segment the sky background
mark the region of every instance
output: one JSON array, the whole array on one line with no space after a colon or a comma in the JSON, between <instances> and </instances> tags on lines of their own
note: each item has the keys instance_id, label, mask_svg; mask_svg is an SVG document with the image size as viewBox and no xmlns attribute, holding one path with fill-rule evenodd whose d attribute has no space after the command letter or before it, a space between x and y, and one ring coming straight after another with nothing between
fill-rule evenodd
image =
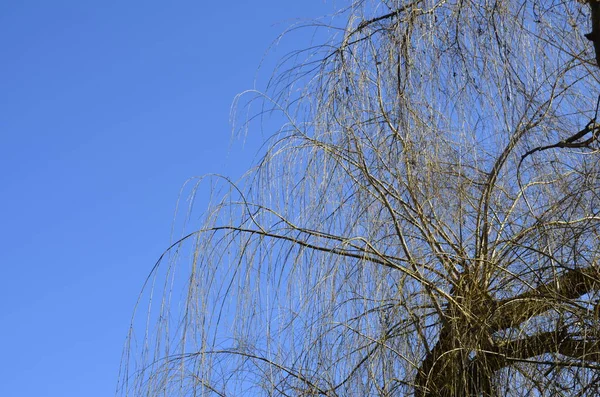
<instances>
[{"instance_id":1,"label":"sky background","mask_svg":"<svg viewBox=\"0 0 600 397\"><path fill-rule=\"evenodd\" d=\"M274 131L249 131L246 141L233 140L229 115L234 96L245 89L263 88L276 61L292 50L310 46L310 32L296 34L269 53L263 66L256 72L270 45L290 24L330 13L336 5L322 0L294 1L269 0L213 2L199 1L8 1L0 3L0 257L2 272L0 294L0 336L2 356L0 360L0 396L109 396L115 393L121 354L135 301L144 280L156 260L168 246L175 207L181 187L188 178L216 172L236 179L254 163L263 138ZM206 205L201 196L196 205Z\"/></svg>"}]
</instances>

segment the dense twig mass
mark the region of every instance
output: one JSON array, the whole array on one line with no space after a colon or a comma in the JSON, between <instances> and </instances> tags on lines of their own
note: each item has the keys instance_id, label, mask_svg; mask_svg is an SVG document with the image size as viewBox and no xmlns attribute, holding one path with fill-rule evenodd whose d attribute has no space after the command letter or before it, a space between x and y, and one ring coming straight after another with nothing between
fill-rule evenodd
<instances>
[{"instance_id":1,"label":"dense twig mass","mask_svg":"<svg viewBox=\"0 0 600 397\"><path fill-rule=\"evenodd\" d=\"M204 217L204 225L173 246L171 260L158 261L151 292L161 304L150 304L142 336L133 328L125 356L119 392L125 395L181 395L472 396L600 395L600 255L600 170L595 113L598 84L593 50L584 36L590 19L589 6L573 1L495 1L397 0L372 2L356 1L333 18L333 23L346 22L324 45L294 54L289 61L304 57L305 62L289 65L284 61L266 93L250 100L263 100L264 111L278 111L287 120L269 142L263 159L241 184L223 183L229 189Z\"/></svg>"}]
</instances>

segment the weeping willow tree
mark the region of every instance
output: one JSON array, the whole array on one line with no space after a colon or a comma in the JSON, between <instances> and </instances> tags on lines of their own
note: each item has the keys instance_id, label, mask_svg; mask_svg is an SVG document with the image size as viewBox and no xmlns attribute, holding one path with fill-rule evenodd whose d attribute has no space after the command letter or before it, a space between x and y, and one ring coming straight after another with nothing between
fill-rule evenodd
<instances>
[{"instance_id":1,"label":"weeping willow tree","mask_svg":"<svg viewBox=\"0 0 600 397\"><path fill-rule=\"evenodd\" d=\"M240 183L216 178L198 184L210 186L213 202L202 218L189 216L189 225L197 228L172 245L155 266L145 285L125 350L118 393L125 395L444 396L501 396L600 395L600 155L596 125L599 73L592 44L584 36L591 30L589 6L572 0L419 0L371 1L359 0L333 16L330 23L315 22L330 33L328 41L286 57L266 90L248 99L248 103L260 102L259 116L273 111L286 120L267 141L264 156Z\"/></svg>"}]
</instances>

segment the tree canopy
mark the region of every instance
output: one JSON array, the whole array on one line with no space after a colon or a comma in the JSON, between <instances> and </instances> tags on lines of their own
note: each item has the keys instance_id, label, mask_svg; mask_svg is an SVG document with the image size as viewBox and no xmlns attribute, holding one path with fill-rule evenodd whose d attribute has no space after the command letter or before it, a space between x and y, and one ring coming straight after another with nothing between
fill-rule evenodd
<instances>
[{"instance_id":1,"label":"tree canopy","mask_svg":"<svg viewBox=\"0 0 600 397\"><path fill-rule=\"evenodd\" d=\"M356 0L330 18L308 25L329 33L329 39L285 58L265 91L244 99L262 106L258 116L274 111L286 120L266 143L264 156L239 184L217 178L213 202L197 229L172 245L154 268L140 302L150 302L147 314L134 321L124 357L119 392L125 395L169 395L497 396L600 395L600 244L600 156L597 123L600 75L590 37L590 6L573 1L517 0L477 1L414 0L376 1Z\"/></svg>"}]
</instances>

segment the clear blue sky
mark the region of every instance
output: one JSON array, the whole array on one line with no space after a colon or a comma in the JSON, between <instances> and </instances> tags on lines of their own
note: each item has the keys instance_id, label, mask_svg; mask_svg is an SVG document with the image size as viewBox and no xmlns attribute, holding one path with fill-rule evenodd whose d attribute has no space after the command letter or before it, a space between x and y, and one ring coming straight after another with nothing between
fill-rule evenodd
<instances>
[{"instance_id":1,"label":"clear blue sky","mask_svg":"<svg viewBox=\"0 0 600 397\"><path fill-rule=\"evenodd\" d=\"M0 254L2 272L0 294L0 336L2 355L0 362L0 396L106 396L114 394L120 357L135 299L147 274L169 242L171 222L179 190L187 178L208 173L222 173L237 179L251 164L261 142L261 133L250 131L246 145L231 143L230 106L236 93L253 87L258 65L272 41L297 18L313 18L332 11L333 5L322 0L296 1L269 0L212 2L202 1L7 1L0 4ZM274 61L292 49L302 49L310 43L296 36L270 55L265 68L260 70L257 88L263 87Z\"/></svg>"}]
</instances>

